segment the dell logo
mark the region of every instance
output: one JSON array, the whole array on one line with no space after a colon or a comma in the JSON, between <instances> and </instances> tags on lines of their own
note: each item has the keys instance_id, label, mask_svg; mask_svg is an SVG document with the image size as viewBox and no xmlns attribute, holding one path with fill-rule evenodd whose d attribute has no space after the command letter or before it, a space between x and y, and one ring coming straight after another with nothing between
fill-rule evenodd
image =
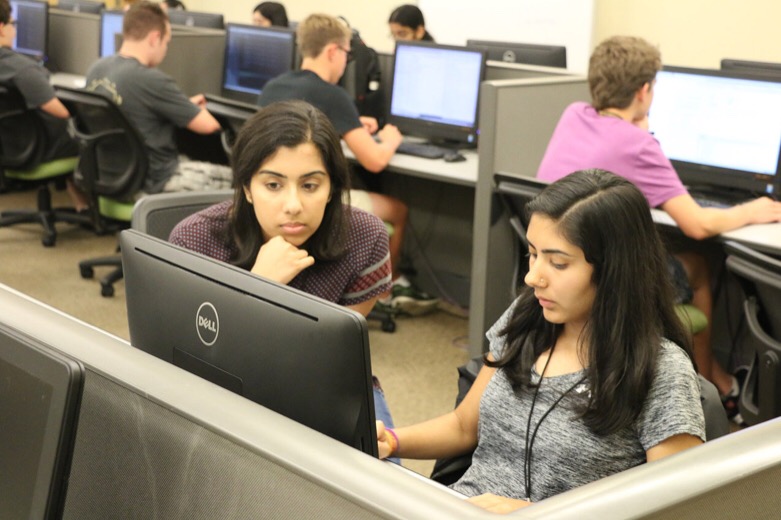
<instances>
[{"instance_id":1,"label":"dell logo","mask_svg":"<svg viewBox=\"0 0 781 520\"><path fill-rule=\"evenodd\" d=\"M213 345L216 341L219 333L219 318L215 307L210 303L204 302L199 308L196 314L196 330L200 339L204 345L209 346Z\"/></svg>"},{"instance_id":2,"label":"dell logo","mask_svg":"<svg viewBox=\"0 0 781 520\"><path fill-rule=\"evenodd\" d=\"M502 56L502 61L506 62L513 63L516 61L516 57L515 53L511 50L505 50Z\"/></svg>"}]
</instances>

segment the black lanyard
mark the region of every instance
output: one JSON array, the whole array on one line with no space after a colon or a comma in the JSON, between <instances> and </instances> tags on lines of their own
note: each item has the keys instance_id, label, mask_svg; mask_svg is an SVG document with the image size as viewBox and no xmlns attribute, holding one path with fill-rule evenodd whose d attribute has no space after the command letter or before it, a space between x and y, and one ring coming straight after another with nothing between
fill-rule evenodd
<instances>
[{"instance_id":1,"label":"black lanyard","mask_svg":"<svg viewBox=\"0 0 781 520\"><path fill-rule=\"evenodd\" d=\"M532 398L525 436L525 447L524 476L526 496L525 501L531 501L531 470L532 450L538 429L548 415L559 403L563 398L586 379L585 375L577 381L558 397L555 401L542 416L536 425L530 437L531 421L537 398L548 364L552 356L555 346L552 348L544 366Z\"/></svg>"}]
</instances>

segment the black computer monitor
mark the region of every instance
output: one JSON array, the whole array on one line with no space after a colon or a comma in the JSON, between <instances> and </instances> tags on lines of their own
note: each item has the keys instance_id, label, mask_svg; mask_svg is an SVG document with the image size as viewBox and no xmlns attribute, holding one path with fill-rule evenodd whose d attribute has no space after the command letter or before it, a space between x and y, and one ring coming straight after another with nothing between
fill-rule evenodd
<instances>
[{"instance_id":1,"label":"black computer monitor","mask_svg":"<svg viewBox=\"0 0 781 520\"><path fill-rule=\"evenodd\" d=\"M744 191L753 194L776 195L780 176L779 152L781 145L781 78L761 78L755 75L743 75L725 71L671 67L666 67L656 75L649 117L649 128L659 141L666 156L670 159L683 182L695 191Z\"/></svg>"},{"instance_id":2,"label":"black computer monitor","mask_svg":"<svg viewBox=\"0 0 781 520\"><path fill-rule=\"evenodd\" d=\"M72 457L84 376L84 367L80 363L5 325L0 325L0 476L0 514L3 518L36 519L61 518Z\"/></svg>"},{"instance_id":3,"label":"black computer monitor","mask_svg":"<svg viewBox=\"0 0 781 520\"><path fill-rule=\"evenodd\" d=\"M101 12L100 31L100 46L99 53L100 57L110 56L117 52L116 43L116 34L122 34L123 26L123 20L124 12L120 10L105 10Z\"/></svg>"},{"instance_id":4,"label":"black computer monitor","mask_svg":"<svg viewBox=\"0 0 781 520\"><path fill-rule=\"evenodd\" d=\"M237 268L180 248L133 230L122 232L120 237L126 292L130 342L134 346L370 455L377 456L375 419L368 334L365 318L353 311L292 288L269 281Z\"/></svg>"},{"instance_id":5,"label":"black computer monitor","mask_svg":"<svg viewBox=\"0 0 781 520\"><path fill-rule=\"evenodd\" d=\"M171 25L220 29L224 28L224 18L222 14L216 13L197 12L181 10L169 10L168 14Z\"/></svg>"},{"instance_id":6,"label":"black computer monitor","mask_svg":"<svg viewBox=\"0 0 781 520\"><path fill-rule=\"evenodd\" d=\"M104 2L85 0L59 0L55 7L58 9L76 12L99 14L106 7Z\"/></svg>"},{"instance_id":7,"label":"black computer monitor","mask_svg":"<svg viewBox=\"0 0 781 520\"><path fill-rule=\"evenodd\" d=\"M268 81L294 68L296 45L295 31L285 28L256 26L235 24L228 24L226 28L226 43L223 76L223 96L245 102L256 103L258 96Z\"/></svg>"},{"instance_id":8,"label":"black computer monitor","mask_svg":"<svg viewBox=\"0 0 781 520\"><path fill-rule=\"evenodd\" d=\"M41 61L46 60L48 39L48 12L49 6L46 2L34 0L11 0L12 18L17 21L16 34L12 47L15 51Z\"/></svg>"},{"instance_id":9,"label":"black computer monitor","mask_svg":"<svg viewBox=\"0 0 781 520\"><path fill-rule=\"evenodd\" d=\"M476 145L478 133L478 114L480 85L485 73L485 53L480 50L463 47L416 42L399 42L396 45L388 122L398 126L403 134L423 137L433 142L460 145Z\"/></svg>"},{"instance_id":10,"label":"black computer monitor","mask_svg":"<svg viewBox=\"0 0 781 520\"><path fill-rule=\"evenodd\" d=\"M771 62L766 62L742 60L725 58L721 60L721 69L738 73L765 75L776 75L781 76L781 63Z\"/></svg>"},{"instance_id":11,"label":"black computer monitor","mask_svg":"<svg viewBox=\"0 0 781 520\"><path fill-rule=\"evenodd\" d=\"M565 46L505 42L478 40L471 40L467 40L467 46L477 48L486 51L488 60L562 68L566 68L567 64Z\"/></svg>"}]
</instances>

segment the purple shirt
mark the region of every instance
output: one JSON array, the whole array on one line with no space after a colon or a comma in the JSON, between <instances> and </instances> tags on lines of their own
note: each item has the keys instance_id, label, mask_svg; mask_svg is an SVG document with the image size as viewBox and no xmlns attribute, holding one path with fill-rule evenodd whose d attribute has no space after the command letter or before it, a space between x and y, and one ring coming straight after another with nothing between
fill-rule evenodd
<instances>
[{"instance_id":1,"label":"purple shirt","mask_svg":"<svg viewBox=\"0 0 781 520\"><path fill-rule=\"evenodd\" d=\"M552 182L578 170L597 168L609 171L621 176L635 184L647 199L650 207L656 207L673 198L688 193L670 162L664 155L658 142L650 133L622 119L602 116L590 105L584 102L577 102L570 105L564 112L552 136L537 173L537 178Z\"/></svg>"},{"instance_id":2,"label":"purple shirt","mask_svg":"<svg viewBox=\"0 0 781 520\"><path fill-rule=\"evenodd\" d=\"M391 287L391 270L387 230L381 220L375 216L359 209L346 207L345 211L349 211L350 224L345 254L341 259L331 262L318 262L298 274L287 285L332 302L347 306L359 304L389 291ZM233 204L232 199L207 208L184 219L171 232L169 242L223 262L229 262L236 249L227 233L229 214Z\"/></svg>"}]
</instances>

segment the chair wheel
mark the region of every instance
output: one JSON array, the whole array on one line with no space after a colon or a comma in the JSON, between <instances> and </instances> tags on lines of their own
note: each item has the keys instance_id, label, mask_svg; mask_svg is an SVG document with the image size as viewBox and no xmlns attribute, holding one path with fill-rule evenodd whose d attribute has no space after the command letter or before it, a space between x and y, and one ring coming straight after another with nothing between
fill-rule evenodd
<instances>
[{"instance_id":1,"label":"chair wheel","mask_svg":"<svg viewBox=\"0 0 781 520\"><path fill-rule=\"evenodd\" d=\"M101 288L101 295L104 297L112 297L114 294L114 287L111 285L103 285L102 283Z\"/></svg>"},{"instance_id":2,"label":"chair wheel","mask_svg":"<svg viewBox=\"0 0 781 520\"><path fill-rule=\"evenodd\" d=\"M395 332L396 328L396 324L394 320L390 319L387 319L382 321L381 325L381 329L382 331L387 333L391 333Z\"/></svg>"},{"instance_id":3,"label":"chair wheel","mask_svg":"<svg viewBox=\"0 0 781 520\"><path fill-rule=\"evenodd\" d=\"M47 236L42 237L42 243L44 247L52 247L55 245L56 241L56 236L52 236L51 235Z\"/></svg>"},{"instance_id":4,"label":"chair wheel","mask_svg":"<svg viewBox=\"0 0 781 520\"><path fill-rule=\"evenodd\" d=\"M90 266L79 266L81 277L85 279L90 279L94 277L94 271L92 267Z\"/></svg>"}]
</instances>

